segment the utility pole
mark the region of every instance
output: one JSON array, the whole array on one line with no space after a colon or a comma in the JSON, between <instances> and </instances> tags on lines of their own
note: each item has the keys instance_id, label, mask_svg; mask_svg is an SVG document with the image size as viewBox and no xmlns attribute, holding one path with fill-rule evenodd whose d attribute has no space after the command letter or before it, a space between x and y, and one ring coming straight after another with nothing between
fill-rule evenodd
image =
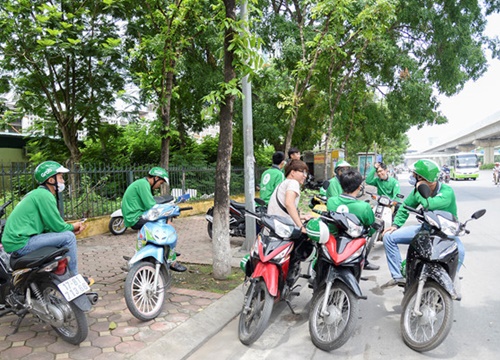
<instances>
[{"instance_id":1,"label":"utility pole","mask_svg":"<svg viewBox=\"0 0 500 360\"><path fill-rule=\"evenodd\" d=\"M243 123L244 161L245 183L245 208L253 212L255 211L255 206L254 202L255 194L255 178L253 136L252 102L251 91L251 84L248 80L248 74L242 80L243 106ZM245 222L246 236L245 240L242 246L242 250L249 251L251 248L256 237L256 224L254 218L246 216ZM247 0L245 0L242 5L241 16L245 23L244 27L245 31L249 31L247 23L248 23Z\"/></svg>"}]
</instances>

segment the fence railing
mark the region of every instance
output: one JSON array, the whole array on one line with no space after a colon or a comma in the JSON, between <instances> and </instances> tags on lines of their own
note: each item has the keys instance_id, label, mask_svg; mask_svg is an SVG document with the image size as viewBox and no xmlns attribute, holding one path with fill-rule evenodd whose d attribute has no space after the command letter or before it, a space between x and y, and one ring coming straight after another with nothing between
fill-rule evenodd
<instances>
[{"instance_id":1,"label":"fence railing","mask_svg":"<svg viewBox=\"0 0 500 360\"><path fill-rule=\"evenodd\" d=\"M66 219L77 219L83 217L95 217L109 214L120 208L122 197L127 187L134 181L142 177L146 176L151 166L119 167L102 165L89 167L82 164L78 170L72 169L65 177L66 189L63 193L63 205L60 209ZM169 167L170 192L174 197L188 192L194 200L213 197L215 189L215 168L201 168ZM9 208L7 214L30 191L38 186L33 177L34 166L23 163L13 163L11 164L0 164L0 205L9 200L13 200L13 204ZM231 174L230 195L244 194L244 168L232 168ZM255 183L259 184L260 176L264 169L255 168Z\"/></svg>"}]
</instances>

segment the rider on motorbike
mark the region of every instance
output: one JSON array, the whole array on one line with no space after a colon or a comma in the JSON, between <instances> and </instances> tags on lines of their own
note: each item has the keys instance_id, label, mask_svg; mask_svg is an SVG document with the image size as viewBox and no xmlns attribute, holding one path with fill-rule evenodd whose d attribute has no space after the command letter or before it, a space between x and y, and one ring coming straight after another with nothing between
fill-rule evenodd
<instances>
[{"instance_id":1,"label":"rider on motorbike","mask_svg":"<svg viewBox=\"0 0 500 360\"><path fill-rule=\"evenodd\" d=\"M375 186L377 189L377 195L384 195L388 196L391 200L395 200L397 195L400 193L400 188L398 180L393 177L390 177L387 168L386 164L377 162L367 175L365 180L367 184Z\"/></svg>"},{"instance_id":2,"label":"rider on motorbike","mask_svg":"<svg viewBox=\"0 0 500 360\"><path fill-rule=\"evenodd\" d=\"M157 204L153 196L153 191L158 188L164 183L168 183L168 174L166 170L160 167L153 167L149 172L147 177L136 180L126 189L122 201L122 210L125 226L130 227L135 230L140 230L147 221L141 216L147 211ZM188 269L177 261L173 261L170 267L173 270L179 272L183 272ZM170 253L174 256L176 255L174 248Z\"/></svg>"},{"instance_id":3,"label":"rider on motorbike","mask_svg":"<svg viewBox=\"0 0 500 360\"><path fill-rule=\"evenodd\" d=\"M285 166L285 156L282 151L278 151L273 154L272 160L273 164L270 168L263 172L260 183L260 197L267 205L275 189L280 183L284 181L284 175L281 169Z\"/></svg>"},{"instance_id":4,"label":"rider on motorbike","mask_svg":"<svg viewBox=\"0 0 500 360\"><path fill-rule=\"evenodd\" d=\"M363 181L362 175L355 169L348 169L350 170L343 171L339 178L340 183L344 192L338 196L330 197L327 202L327 211L346 212L354 214L364 226L369 227L375 222L374 214L369 203L357 199L357 196L361 189ZM369 270L378 270L381 266L369 263L368 258L365 261L364 269ZM336 229L330 229L332 233L336 234ZM372 229L369 236L375 231Z\"/></svg>"},{"instance_id":5,"label":"rider on motorbike","mask_svg":"<svg viewBox=\"0 0 500 360\"><path fill-rule=\"evenodd\" d=\"M500 162L495 162L493 169L493 180L495 185L499 183L500 169Z\"/></svg>"},{"instance_id":6,"label":"rider on motorbike","mask_svg":"<svg viewBox=\"0 0 500 360\"><path fill-rule=\"evenodd\" d=\"M443 210L457 216L457 205L454 191L449 185L438 182L439 166L432 160L423 159L417 161L414 165L413 172L409 180L410 184L416 187L408 196L403 204L416 209L420 205L430 210ZM401 228L407 220L409 213L402 205L396 215L392 226L385 230L383 240L388 264L392 279L381 287L387 288L397 285L404 285L405 281L400 271L401 259L398 244L409 244L422 225L412 225ZM422 183L427 184L431 190L431 196L427 199L423 198L417 190L418 185ZM457 244L459 253L459 259L458 270L464 259L465 251L461 240L455 236L454 238Z\"/></svg>"},{"instance_id":7,"label":"rider on motorbike","mask_svg":"<svg viewBox=\"0 0 500 360\"><path fill-rule=\"evenodd\" d=\"M329 198L335 196L337 196L343 193L343 191L339 181L339 177L342 172L350 168L352 166L346 161L339 161L334 169L335 176L329 181L329 185L326 192L326 197Z\"/></svg>"},{"instance_id":8,"label":"rider on motorbike","mask_svg":"<svg viewBox=\"0 0 500 360\"><path fill-rule=\"evenodd\" d=\"M14 209L7 219L2 237L2 243L6 252L11 253L15 256L21 256L43 247L51 246L68 248L70 260L68 266L70 271L74 274L78 274L77 253L76 235L80 234L86 227L81 221L70 224L64 221L58 210L56 198L65 188L63 174L70 171L55 161L44 161L35 168L34 175L39 187L28 193ZM88 284L92 285L94 280L90 278L84 277Z\"/></svg>"}]
</instances>

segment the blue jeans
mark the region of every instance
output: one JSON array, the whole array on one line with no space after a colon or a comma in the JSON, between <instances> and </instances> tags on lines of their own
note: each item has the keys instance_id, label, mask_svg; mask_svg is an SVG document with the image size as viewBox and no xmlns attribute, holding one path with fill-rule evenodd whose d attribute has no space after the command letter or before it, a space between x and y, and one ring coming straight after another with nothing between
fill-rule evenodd
<instances>
[{"instance_id":1,"label":"blue jeans","mask_svg":"<svg viewBox=\"0 0 500 360\"><path fill-rule=\"evenodd\" d=\"M77 257L77 252L76 237L74 233L69 231L58 233L45 233L32 236L24 247L15 251L16 254L21 255L25 255L38 249L43 247L54 246L59 248L66 247L70 250L67 254L70 256L68 267L73 274L78 274Z\"/></svg>"},{"instance_id":2,"label":"blue jeans","mask_svg":"<svg viewBox=\"0 0 500 360\"><path fill-rule=\"evenodd\" d=\"M406 226L394 231L393 233L386 233L383 238L383 242L386 254L389 270L393 279L403 278L400 269L402 260L398 246L398 244L409 244L420 229L422 225L409 225L411 226ZM464 260L465 254L465 250L461 240L457 237L450 237L454 238L458 246L459 260L457 271L458 272Z\"/></svg>"}]
</instances>

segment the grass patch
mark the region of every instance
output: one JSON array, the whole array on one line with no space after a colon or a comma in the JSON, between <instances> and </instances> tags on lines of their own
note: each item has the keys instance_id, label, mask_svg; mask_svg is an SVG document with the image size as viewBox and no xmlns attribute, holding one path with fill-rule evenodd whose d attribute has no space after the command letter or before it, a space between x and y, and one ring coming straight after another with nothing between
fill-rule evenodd
<instances>
[{"instance_id":1,"label":"grass patch","mask_svg":"<svg viewBox=\"0 0 500 360\"><path fill-rule=\"evenodd\" d=\"M238 286L243 283L245 276L241 269L233 267L231 271L231 275L225 280L214 280L212 265L198 264L183 263L187 268L188 270L182 273L172 271L172 286L174 287L195 290L224 294L234 289Z\"/></svg>"}]
</instances>

